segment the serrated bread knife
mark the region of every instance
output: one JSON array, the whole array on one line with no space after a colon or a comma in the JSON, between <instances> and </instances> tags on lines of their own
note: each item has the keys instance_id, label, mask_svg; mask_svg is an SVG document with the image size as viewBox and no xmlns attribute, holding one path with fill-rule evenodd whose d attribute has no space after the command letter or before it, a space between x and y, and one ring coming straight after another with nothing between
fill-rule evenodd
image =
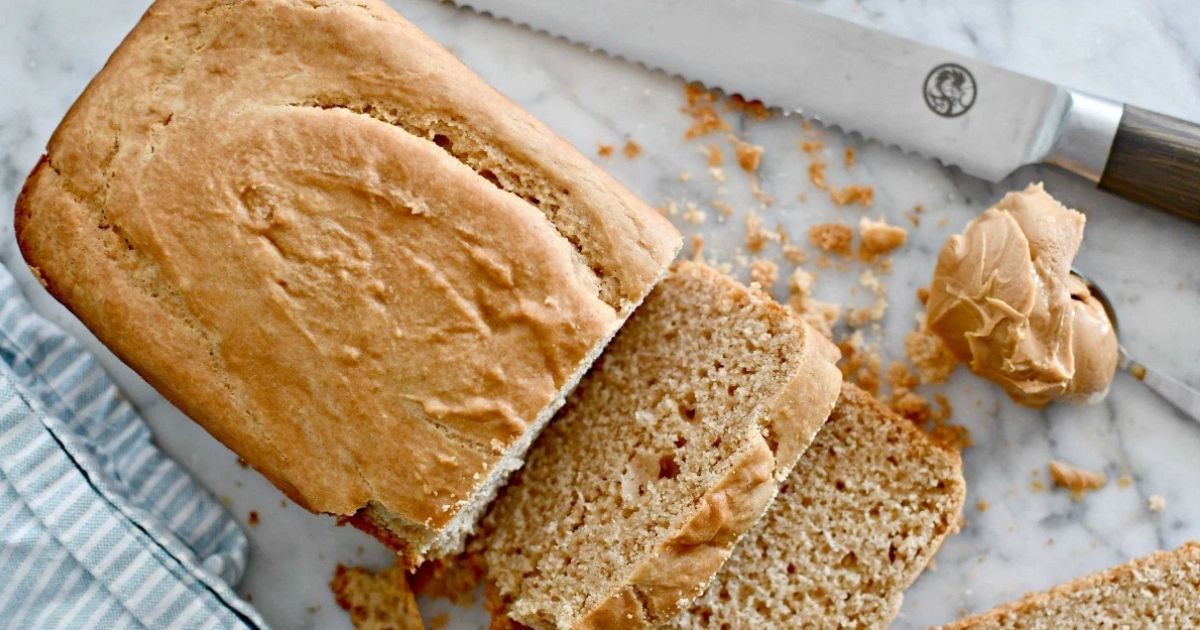
<instances>
[{"instance_id":1,"label":"serrated bread knife","mask_svg":"<svg viewBox=\"0 0 1200 630\"><path fill-rule=\"evenodd\" d=\"M818 13L785 0L455 0L458 4L653 68L827 123L954 165L972 175L996 182L1025 164L1046 163L1071 171L1120 196L1200 221L1200 125L1086 94Z\"/></svg>"}]
</instances>

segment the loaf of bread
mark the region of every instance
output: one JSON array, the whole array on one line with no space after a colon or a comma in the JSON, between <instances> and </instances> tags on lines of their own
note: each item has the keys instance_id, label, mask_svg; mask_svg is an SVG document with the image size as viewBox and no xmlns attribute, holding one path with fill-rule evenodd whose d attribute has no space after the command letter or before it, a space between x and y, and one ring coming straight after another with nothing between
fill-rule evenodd
<instances>
[{"instance_id":1,"label":"loaf of bread","mask_svg":"<svg viewBox=\"0 0 1200 630\"><path fill-rule=\"evenodd\" d=\"M490 608L518 622L536 628L649 628L667 621L701 594L736 542L758 519L831 410L841 384L836 347L772 300L699 263L683 262L662 281L618 335L531 450L526 466L502 492L485 520L487 576L494 595Z\"/></svg>"},{"instance_id":2,"label":"loaf of bread","mask_svg":"<svg viewBox=\"0 0 1200 630\"><path fill-rule=\"evenodd\" d=\"M945 626L941 630L999 630L1006 629L1039 630L1113 628L1158 628L1169 629L1200 628L1200 542L1189 542L1172 551L1161 551L1095 574L1064 583L1046 592L1028 595L1020 600Z\"/></svg>"},{"instance_id":3,"label":"loaf of bread","mask_svg":"<svg viewBox=\"0 0 1200 630\"><path fill-rule=\"evenodd\" d=\"M408 565L456 550L569 389L670 264L682 241L679 233L664 219L379 0L158 0L66 115L18 199L15 231L25 258L48 290L161 393L307 509L348 518L396 548Z\"/></svg>"},{"instance_id":4,"label":"loaf of bread","mask_svg":"<svg viewBox=\"0 0 1200 630\"><path fill-rule=\"evenodd\" d=\"M757 527L743 538L706 593L670 625L678 629L722 628L726 630L815 627L840 628L885 628L899 611L904 590L918 577L949 534L957 529L966 492L960 457L937 446L907 420L899 417L856 386L845 383L837 406Z\"/></svg>"},{"instance_id":5,"label":"loaf of bread","mask_svg":"<svg viewBox=\"0 0 1200 630\"><path fill-rule=\"evenodd\" d=\"M331 590L338 605L349 613L351 621L357 630L424 630L424 625L413 593L409 585L404 566L398 564L377 572L357 567L348 568L338 563L330 586Z\"/></svg>"}]
</instances>

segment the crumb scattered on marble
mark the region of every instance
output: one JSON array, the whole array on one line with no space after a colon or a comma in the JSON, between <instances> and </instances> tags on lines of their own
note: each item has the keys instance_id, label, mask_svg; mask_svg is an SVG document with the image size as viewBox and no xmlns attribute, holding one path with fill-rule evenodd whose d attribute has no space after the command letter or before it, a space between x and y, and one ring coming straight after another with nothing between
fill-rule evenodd
<instances>
[{"instance_id":1,"label":"crumb scattered on marble","mask_svg":"<svg viewBox=\"0 0 1200 630\"><path fill-rule=\"evenodd\" d=\"M707 165L711 167L721 166L723 162L723 153L718 145L714 144L710 144L703 148L707 158Z\"/></svg>"},{"instance_id":2,"label":"crumb scattered on marble","mask_svg":"<svg viewBox=\"0 0 1200 630\"><path fill-rule=\"evenodd\" d=\"M860 237L860 256L865 260L871 260L883 254L891 252L905 244L907 237L907 231L902 227L890 225L883 218L877 221L864 217L859 220L858 228Z\"/></svg>"},{"instance_id":3,"label":"crumb scattered on marble","mask_svg":"<svg viewBox=\"0 0 1200 630\"><path fill-rule=\"evenodd\" d=\"M917 327L906 335L904 343L906 355L917 371L922 384L936 384L945 382L957 367L958 361L940 337L926 328L923 314L918 316Z\"/></svg>"},{"instance_id":4,"label":"crumb scattered on marble","mask_svg":"<svg viewBox=\"0 0 1200 630\"><path fill-rule=\"evenodd\" d=\"M237 462L239 466L245 469L245 468L249 468L249 465L247 461L243 458L239 456L237 458Z\"/></svg>"},{"instance_id":5,"label":"crumb scattered on marble","mask_svg":"<svg viewBox=\"0 0 1200 630\"><path fill-rule=\"evenodd\" d=\"M710 167L708 170L713 179L719 182L723 182L727 179L723 168L719 167Z\"/></svg>"},{"instance_id":6,"label":"crumb scattered on marble","mask_svg":"<svg viewBox=\"0 0 1200 630\"><path fill-rule=\"evenodd\" d=\"M679 212L678 203L674 200L667 200L663 205L659 207L659 212L665 216L671 217L678 216Z\"/></svg>"},{"instance_id":7,"label":"crumb scattered on marble","mask_svg":"<svg viewBox=\"0 0 1200 630\"><path fill-rule=\"evenodd\" d=\"M763 147L739 140L734 139L736 156L739 166L745 171L749 173L756 172L760 164L763 151Z\"/></svg>"},{"instance_id":8,"label":"crumb scattered on marble","mask_svg":"<svg viewBox=\"0 0 1200 630\"><path fill-rule=\"evenodd\" d=\"M260 519L259 515L257 511L251 510L248 515L248 525L252 527L256 527L260 524Z\"/></svg>"},{"instance_id":9,"label":"crumb scattered on marble","mask_svg":"<svg viewBox=\"0 0 1200 630\"><path fill-rule=\"evenodd\" d=\"M1151 495L1148 499L1148 509L1153 512L1160 512L1164 510L1167 504L1165 497L1158 495Z\"/></svg>"},{"instance_id":10,"label":"crumb scattered on marble","mask_svg":"<svg viewBox=\"0 0 1200 630\"><path fill-rule=\"evenodd\" d=\"M719 97L715 92L705 89L702 85L695 83L689 83L685 88L685 97L688 105L682 110L691 117L693 122L685 132L685 138L689 140L719 131L729 131L730 127L721 117L713 105Z\"/></svg>"},{"instance_id":11,"label":"crumb scattered on marble","mask_svg":"<svg viewBox=\"0 0 1200 630\"><path fill-rule=\"evenodd\" d=\"M705 239L703 234L695 234L691 236L692 260L696 262L703 261L703 252Z\"/></svg>"},{"instance_id":12,"label":"crumb scattered on marble","mask_svg":"<svg viewBox=\"0 0 1200 630\"><path fill-rule=\"evenodd\" d=\"M683 217L686 222L692 225L700 225L706 222L707 216L705 212L699 209L697 205L693 202L687 202Z\"/></svg>"},{"instance_id":13,"label":"crumb scattered on marble","mask_svg":"<svg viewBox=\"0 0 1200 630\"><path fill-rule=\"evenodd\" d=\"M1080 501L1085 492L1097 490L1107 485L1107 478L1104 474L1092 471L1056 460L1052 460L1048 465L1049 473L1056 486L1066 488L1070 491L1073 500Z\"/></svg>"},{"instance_id":14,"label":"crumb scattered on marble","mask_svg":"<svg viewBox=\"0 0 1200 630\"><path fill-rule=\"evenodd\" d=\"M717 209L721 218L725 219L730 217L733 213L733 208L729 203L722 200L714 200L710 202L713 207Z\"/></svg>"},{"instance_id":15,"label":"crumb scattered on marble","mask_svg":"<svg viewBox=\"0 0 1200 630\"><path fill-rule=\"evenodd\" d=\"M1117 483L1118 487L1123 489L1132 486L1132 479L1128 474L1123 474L1118 478Z\"/></svg>"},{"instance_id":16,"label":"crumb scattered on marble","mask_svg":"<svg viewBox=\"0 0 1200 630\"><path fill-rule=\"evenodd\" d=\"M840 189L830 186L829 191L832 201L838 206L852 205L856 204L866 208L872 207L874 195L874 188L870 186L854 185L850 185Z\"/></svg>"},{"instance_id":17,"label":"crumb scattered on marble","mask_svg":"<svg viewBox=\"0 0 1200 630\"><path fill-rule=\"evenodd\" d=\"M440 630L448 625L449 621L449 615L445 611L431 617L428 626L429 630Z\"/></svg>"},{"instance_id":18,"label":"crumb scattered on marble","mask_svg":"<svg viewBox=\"0 0 1200 630\"><path fill-rule=\"evenodd\" d=\"M687 182L691 180L692 176L689 171L681 171L678 176L678 177L681 182Z\"/></svg>"},{"instance_id":19,"label":"crumb scattered on marble","mask_svg":"<svg viewBox=\"0 0 1200 630\"><path fill-rule=\"evenodd\" d=\"M766 229L761 218L757 213L752 210L747 213L746 222L746 237L745 241L747 249L753 253L758 253L762 251L769 242L775 241L779 240L779 234Z\"/></svg>"},{"instance_id":20,"label":"crumb scattered on marble","mask_svg":"<svg viewBox=\"0 0 1200 630\"><path fill-rule=\"evenodd\" d=\"M606 158L611 158L614 153L614 148L612 145L604 144L599 144L597 147L597 153L599 157Z\"/></svg>"},{"instance_id":21,"label":"crumb scattered on marble","mask_svg":"<svg viewBox=\"0 0 1200 630\"><path fill-rule=\"evenodd\" d=\"M976 504L977 509L981 512L986 512L990 506L988 502L984 500L979 500Z\"/></svg>"},{"instance_id":22,"label":"crumb scattered on marble","mask_svg":"<svg viewBox=\"0 0 1200 630\"><path fill-rule=\"evenodd\" d=\"M847 224L835 222L816 224L808 230L808 236L811 243L823 251L835 253L841 255L848 255L851 251L853 236L853 229Z\"/></svg>"},{"instance_id":23,"label":"crumb scattered on marble","mask_svg":"<svg viewBox=\"0 0 1200 630\"><path fill-rule=\"evenodd\" d=\"M642 146L634 140L630 139L625 144L622 151L626 158L633 159L638 157L642 152Z\"/></svg>"},{"instance_id":24,"label":"crumb scattered on marble","mask_svg":"<svg viewBox=\"0 0 1200 630\"><path fill-rule=\"evenodd\" d=\"M849 168L853 166L856 160L856 153L854 147L846 147L844 151L844 167Z\"/></svg>"},{"instance_id":25,"label":"crumb scattered on marble","mask_svg":"<svg viewBox=\"0 0 1200 630\"><path fill-rule=\"evenodd\" d=\"M921 286L916 291L916 296L919 302L923 305L927 305L930 295L928 287Z\"/></svg>"},{"instance_id":26,"label":"crumb scattered on marble","mask_svg":"<svg viewBox=\"0 0 1200 630\"><path fill-rule=\"evenodd\" d=\"M779 273L778 265L773 261L766 259L755 259L749 263L750 278L752 282L756 282L767 291L776 283Z\"/></svg>"},{"instance_id":27,"label":"crumb scattered on marble","mask_svg":"<svg viewBox=\"0 0 1200 630\"><path fill-rule=\"evenodd\" d=\"M784 258L789 262L797 265L805 262L807 258L807 255L800 246L792 244L786 244L782 249Z\"/></svg>"}]
</instances>

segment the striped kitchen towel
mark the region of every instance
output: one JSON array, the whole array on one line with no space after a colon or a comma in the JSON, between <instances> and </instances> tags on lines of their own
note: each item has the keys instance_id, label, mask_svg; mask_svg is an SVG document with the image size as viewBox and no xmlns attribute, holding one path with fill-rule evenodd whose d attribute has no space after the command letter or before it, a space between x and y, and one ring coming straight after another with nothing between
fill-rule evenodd
<instances>
[{"instance_id":1,"label":"striped kitchen towel","mask_svg":"<svg viewBox=\"0 0 1200 630\"><path fill-rule=\"evenodd\" d=\"M265 628L257 612L231 590L244 572L248 541L234 520L209 493L153 444L148 429L97 362L79 343L30 308L7 270L0 264L0 628Z\"/></svg>"}]
</instances>

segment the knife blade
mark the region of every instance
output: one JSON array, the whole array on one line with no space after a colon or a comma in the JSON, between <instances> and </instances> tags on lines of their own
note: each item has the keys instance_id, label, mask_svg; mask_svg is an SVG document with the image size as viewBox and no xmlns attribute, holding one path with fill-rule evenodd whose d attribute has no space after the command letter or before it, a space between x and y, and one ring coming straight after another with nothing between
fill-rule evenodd
<instances>
[{"instance_id":1,"label":"knife blade","mask_svg":"<svg viewBox=\"0 0 1200 630\"><path fill-rule=\"evenodd\" d=\"M1121 195L1200 220L1200 126L1100 98L816 12L789 0L576 0L455 0L459 5L659 70L811 118L960 168L968 174L997 182L1025 164L1048 163L1075 173Z\"/></svg>"}]
</instances>

